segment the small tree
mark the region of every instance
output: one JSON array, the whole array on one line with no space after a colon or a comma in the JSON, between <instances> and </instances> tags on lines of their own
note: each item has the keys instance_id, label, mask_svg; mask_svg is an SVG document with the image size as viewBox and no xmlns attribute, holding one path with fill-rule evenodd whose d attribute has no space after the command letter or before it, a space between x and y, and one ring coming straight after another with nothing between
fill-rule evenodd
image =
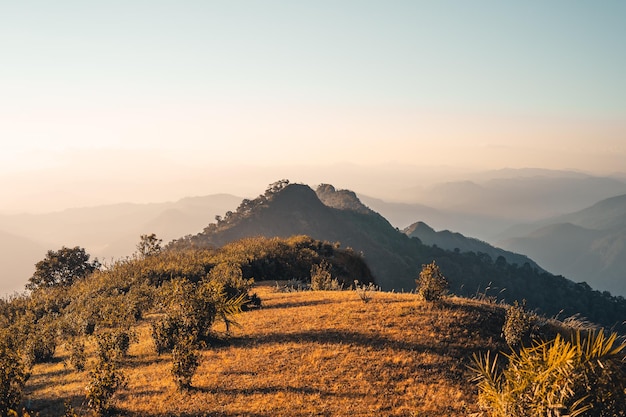
<instances>
[{"instance_id":1,"label":"small tree","mask_svg":"<svg viewBox=\"0 0 626 417\"><path fill-rule=\"evenodd\" d=\"M99 261L89 262L90 255L86 253L85 249L77 246L73 248L63 247L57 251L48 251L46 257L35 265L35 272L25 287L29 290L34 290L41 287L70 286L77 279L85 277L100 267Z\"/></svg>"},{"instance_id":2,"label":"small tree","mask_svg":"<svg viewBox=\"0 0 626 417\"><path fill-rule=\"evenodd\" d=\"M161 250L162 239L158 239L155 233L148 235L140 235L140 242L136 245L137 253L140 258L145 258L154 255L158 254Z\"/></svg>"},{"instance_id":3,"label":"small tree","mask_svg":"<svg viewBox=\"0 0 626 417\"><path fill-rule=\"evenodd\" d=\"M419 277L416 281L418 293L425 301L433 301L438 300L445 295L448 288L448 283L447 281L434 261L431 263L426 265L422 265L422 269L420 273Z\"/></svg>"}]
</instances>

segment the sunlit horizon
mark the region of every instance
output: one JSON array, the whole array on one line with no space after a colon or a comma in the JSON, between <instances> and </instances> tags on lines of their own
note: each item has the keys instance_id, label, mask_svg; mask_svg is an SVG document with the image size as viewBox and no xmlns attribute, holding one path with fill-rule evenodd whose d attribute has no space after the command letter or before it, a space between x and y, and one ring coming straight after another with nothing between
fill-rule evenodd
<instances>
[{"instance_id":1,"label":"sunlit horizon","mask_svg":"<svg viewBox=\"0 0 626 417\"><path fill-rule=\"evenodd\" d=\"M154 202L221 192L254 197L269 182L283 178L315 184L325 182L385 197L402 189L454 178L465 173L506 168L539 168L607 175L625 172L626 148L626 57L625 4L618 2L595 4L532 1L519 4L488 2L343 1L330 3L256 2L190 2L108 2L104 4L37 2L0 5L0 51L6 64L0 67L0 186L0 212L34 212L117 202Z\"/></svg>"}]
</instances>

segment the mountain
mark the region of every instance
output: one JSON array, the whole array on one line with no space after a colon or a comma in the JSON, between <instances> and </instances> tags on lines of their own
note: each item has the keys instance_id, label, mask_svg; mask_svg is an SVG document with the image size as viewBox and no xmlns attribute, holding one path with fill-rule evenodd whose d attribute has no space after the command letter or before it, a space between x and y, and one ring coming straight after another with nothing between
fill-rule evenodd
<instances>
[{"instance_id":1,"label":"mountain","mask_svg":"<svg viewBox=\"0 0 626 417\"><path fill-rule=\"evenodd\" d=\"M579 281L584 281L596 288L626 297L626 195L621 195L600 201L592 206L580 211L509 229L503 236L500 245L505 248L526 254L550 271L565 275Z\"/></svg>"},{"instance_id":2,"label":"mountain","mask_svg":"<svg viewBox=\"0 0 626 417\"><path fill-rule=\"evenodd\" d=\"M539 266L527 256L507 251L493 246L487 243L474 238L469 238L459 233L455 233L448 230L436 231L423 222L416 222L402 231L409 236L418 238L423 244L431 246L437 246L444 249L452 251L468 252L483 253L488 255L495 261L502 256L507 263L520 265L529 264L531 268L542 270Z\"/></svg>"},{"instance_id":3,"label":"mountain","mask_svg":"<svg viewBox=\"0 0 626 417\"><path fill-rule=\"evenodd\" d=\"M335 242L362 254L370 268L378 285L387 290L407 291L415 289L415 280L422 266L435 260L450 283L450 290L457 295L472 296L492 291L487 295L510 302L525 299L529 306L549 315L561 314L570 315L579 313L596 322L611 325L622 321L626 313L626 301L593 290L587 285L578 284L559 276L555 276L532 266L530 262L511 264L504 260L495 260L485 253L447 251L443 248L424 245L419 239L409 237L395 228L379 214L364 206L354 194L323 185L319 189L319 195L332 206L325 205L316 192L305 185L280 182L273 185L255 200L243 200L237 210L209 225L201 233L173 241L167 248L171 250L189 247L215 247L250 236L285 237L296 235L308 235L317 240Z\"/></svg>"},{"instance_id":4,"label":"mountain","mask_svg":"<svg viewBox=\"0 0 626 417\"><path fill-rule=\"evenodd\" d=\"M418 186L406 189L403 197L405 201L412 201L431 208L447 215L446 223L442 224L430 218L419 218L436 227L450 229L494 243L499 242L495 238L501 231L514 224L530 223L576 211L589 206L603 199L626 193L626 183L623 178L594 176L578 172L531 169L507 169L478 173L466 176L461 180L448 181L428 186Z\"/></svg>"},{"instance_id":5,"label":"mountain","mask_svg":"<svg viewBox=\"0 0 626 417\"><path fill-rule=\"evenodd\" d=\"M154 233L165 242L182 236L200 231L207 224L207 220L234 208L238 205L242 198L227 194L218 194L209 196L185 198L175 202L144 204L120 204L68 209L63 211L40 214L0 215L0 229L6 233L0 235L0 243L2 247L1 263L3 270L0 293L23 287L34 268L34 264L43 258L47 250L55 250L63 246L83 246L89 254L102 260L127 256L133 254L140 235Z\"/></svg>"}]
</instances>

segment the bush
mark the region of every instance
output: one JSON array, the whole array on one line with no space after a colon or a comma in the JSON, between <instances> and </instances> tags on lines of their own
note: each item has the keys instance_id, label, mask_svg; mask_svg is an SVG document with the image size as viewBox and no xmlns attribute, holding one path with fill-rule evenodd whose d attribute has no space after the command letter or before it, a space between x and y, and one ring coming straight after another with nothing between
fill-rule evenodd
<instances>
[{"instance_id":1,"label":"bush","mask_svg":"<svg viewBox=\"0 0 626 417\"><path fill-rule=\"evenodd\" d=\"M110 401L115 392L126 386L126 379L124 375L120 373L113 362L106 361L101 358L97 362L95 368L89 372L89 382L86 388L86 397L88 401L88 406L98 415L105 415L109 413L110 409Z\"/></svg>"},{"instance_id":2,"label":"bush","mask_svg":"<svg viewBox=\"0 0 626 417\"><path fill-rule=\"evenodd\" d=\"M419 277L416 281L418 295L423 299L427 301L435 301L440 299L446 294L448 287L448 282L441 272L434 260L432 263L426 265L422 265L422 269L420 273Z\"/></svg>"},{"instance_id":3,"label":"bush","mask_svg":"<svg viewBox=\"0 0 626 417\"><path fill-rule=\"evenodd\" d=\"M536 343L532 346L522 348L519 353L507 354L508 364L503 370L499 366L497 354L493 360L488 353L483 357L474 356L474 370L479 389L479 403L489 417L556 416L574 416L581 415L595 417L622 416L626 415L626 365L622 356L626 345L616 343L616 334L607 337L602 331L590 331L583 334L578 330L568 342L559 335L549 342Z\"/></svg>"},{"instance_id":4,"label":"bush","mask_svg":"<svg viewBox=\"0 0 626 417\"><path fill-rule=\"evenodd\" d=\"M364 303L368 303L372 297L371 292L380 290L375 284L371 283L365 284L360 284L356 279L354 282L355 286L355 290L359 296L359 297Z\"/></svg>"},{"instance_id":5,"label":"bush","mask_svg":"<svg viewBox=\"0 0 626 417\"><path fill-rule=\"evenodd\" d=\"M8 413L16 411L21 401L24 386L28 378L28 374L17 352L10 348L5 341L5 335L0 335L2 339L0 342L0 415L4 416L11 415Z\"/></svg>"},{"instance_id":6,"label":"bush","mask_svg":"<svg viewBox=\"0 0 626 417\"><path fill-rule=\"evenodd\" d=\"M516 347L521 343L523 339L529 336L536 321L536 316L533 314L526 311L524 301L521 306L516 300L513 305L507 308L505 322L503 326L503 332L506 342L512 347Z\"/></svg>"},{"instance_id":7,"label":"bush","mask_svg":"<svg viewBox=\"0 0 626 417\"><path fill-rule=\"evenodd\" d=\"M172 351L172 365L171 372L174 378L176 384L179 390L185 390L191 388L191 380L199 365L198 355L197 355L192 338L188 337L178 342Z\"/></svg>"},{"instance_id":8,"label":"bush","mask_svg":"<svg viewBox=\"0 0 626 417\"><path fill-rule=\"evenodd\" d=\"M83 343L77 340L73 340L68 343L67 347L69 354L68 360L70 365L76 370L80 372L85 369L86 361L85 347Z\"/></svg>"},{"instance_id":9,"label":"bush","mask_svg":"<svg viewBox=\"0 0 626 417\"><path fill-rule=\"evenodd\" d=\"M54 355L56 348L56 339L50 331L39 329L39 330L30 335L26 343L26 361L29 366L39 363L43 363L51 361Z\"/></svg>"},{"instance_id":10,"label":"bush","mask_svg":"<svg viewBox=\"0 0 626 417\"><path fill-rule=\"evenodd\" d=\"M97 352L98 358L101 361L107 362L112 361L118 361L126 356L130 345L131 337L127 331L121 330L115 330L117 331L104 332L96 335Z\"/></svg>"},{"instance_id":11,"label":"bush","mask_svg":"<svg viewBox=\"0 0 626 417\"><path fill-rule=\"evenodd\" d=\"M310 274L311 276L311 290L337 290L341 289L337 279L333 279L331 273L331 266L327 261L323 260L320 264L314 265L311 268Z\"/></svg>"}]
</instances>

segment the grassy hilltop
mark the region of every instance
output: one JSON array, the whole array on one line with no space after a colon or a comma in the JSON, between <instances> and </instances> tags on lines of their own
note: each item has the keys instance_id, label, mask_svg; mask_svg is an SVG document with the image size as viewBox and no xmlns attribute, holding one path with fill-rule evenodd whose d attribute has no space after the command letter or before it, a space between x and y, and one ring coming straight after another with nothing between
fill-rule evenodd
<instances>
[{"instance_id":1,"label":"grassy hilltop","mask_svg":"<svg viewBox=\"0 0 626 417\"><path fill-rule=\"evenodd\" d=\"M187 392L178 391L170 374L171 355L156 356L150 334L150 323L157 318L154 314L137 323L138 342L131 345L128 357L120 368L128 377L127 387L119 391L114 398L115 414L130 416L193 416L197 415L226 416L349 416L409 415L432 416L464 416L477 411L475 385L468 383L468 364L473 353L506 348L500 332L505 317L503 306L453 297L437 304L418 300L416 294L373 293L370 303L363 303L355 291L334 291L278 292L268 283L254 288L263 301L263 307L242 314L232 336L216 347L201 352L200 366L192 381L193 388ZM77 372L67 368L68 352L61 347L53 362L34 366L25 394L29 405L43 416L62 416L64 400L70 399L76 410L84 410L86 371ZM93 346L87 351L93 355Z\"/></svg>"}]
</instances>

